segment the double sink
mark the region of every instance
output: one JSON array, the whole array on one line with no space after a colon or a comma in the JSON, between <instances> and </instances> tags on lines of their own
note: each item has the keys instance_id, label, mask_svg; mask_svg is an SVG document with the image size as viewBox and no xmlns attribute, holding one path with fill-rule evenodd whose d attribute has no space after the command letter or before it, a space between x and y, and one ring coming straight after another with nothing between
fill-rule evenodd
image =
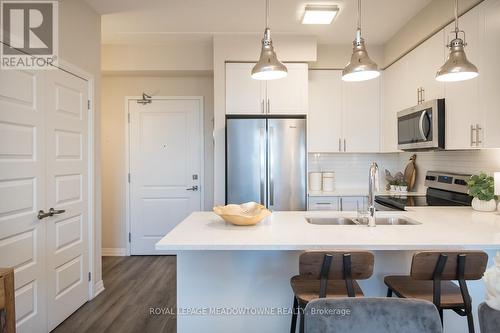
<instances>
[{"instance_id":1,"label":"double sink","mask_svg":"<svg viewBox=\"0 0 500 333\"><path fill-rule=\"evenodd\" d=\"M306 220L308 223L318 225L362 225L367 226L367 221L355 218L343 217L307 217ZM389 217L376 217L376 225L420 225L421 223L403 216L393 216Z\"/></svg>"}]
</instances>

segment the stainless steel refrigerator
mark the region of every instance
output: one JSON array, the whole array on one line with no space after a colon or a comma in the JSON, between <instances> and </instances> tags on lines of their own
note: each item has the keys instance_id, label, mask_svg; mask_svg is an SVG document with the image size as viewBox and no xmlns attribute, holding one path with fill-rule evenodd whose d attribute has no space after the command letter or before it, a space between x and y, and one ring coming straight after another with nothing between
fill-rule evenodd
<instances>
[{"instance_id":1,"label":"stainless steel refrigerator","mask_svg":"<svg viewBox=\"0 0 500 333\"><path fill-rule=\"evenodd\" d=\"M307 157L306 146L306 117L289 117L271 116L267 117L249 116L227 116L226 123L226 203L238 204L250 201L259 202L272 210L280 211L293 210L306 210L306 161Z\"/></svg>"}]
</instances>

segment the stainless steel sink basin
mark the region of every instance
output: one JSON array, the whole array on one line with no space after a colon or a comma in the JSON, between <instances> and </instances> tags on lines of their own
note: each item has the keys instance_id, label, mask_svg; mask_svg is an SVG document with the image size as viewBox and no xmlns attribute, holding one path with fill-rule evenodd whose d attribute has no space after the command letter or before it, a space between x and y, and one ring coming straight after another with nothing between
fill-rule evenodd
<instances>
[{"instance_id":1,"label":"stainless steel sink basin","mask_svg":"<svg viewBox=\"0 0 500 333\"><path fill-rule=\"evenodd\" d=\"M307 217L306 220L308 223L318 225L357 225L366 226L368 221L355 218L339 217ZM376 225L420 225L421 223L403 216L396 216L392 217L376 217Z\"/></svg>"},{"instance_id":2,"label":"stainless steel sink basin","mask_svg":"<svg viewBox=\"0 0 500 333\"><path fill-rule=\"evenodd\" d=\"M311 224L320 225L354 225L359 224L349 218L339 217L309 217L311 218L306 218L306 221Z\"/></svg>"},{"instance_id":3,"label":"stainless steel sink basin","mask_svg":"<svg viewBox=\"0 0 500 333\"><path fill-rule=\"evenodd\" d=\"M376 225L420 225L421 223L417 221L404 217L400 217L397 216L393 217L376 217ZM356 219L354 219L355 223L362 225L366 225L367 221L360 220Z\"/></svg>"}]
</instances>

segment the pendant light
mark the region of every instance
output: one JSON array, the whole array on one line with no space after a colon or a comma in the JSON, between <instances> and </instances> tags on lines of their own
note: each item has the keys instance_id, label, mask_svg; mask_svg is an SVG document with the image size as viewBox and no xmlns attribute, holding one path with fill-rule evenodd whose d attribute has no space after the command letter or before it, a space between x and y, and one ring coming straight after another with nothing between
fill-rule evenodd
<instances>
[{"instance_id":1,"label":"pendant light","mask_svg":"<svg viewBox=\"0 0 500 333\"><path fill-rule=\"evenodd\" d=\"M251 74L251 78L259 80L269 80L278 79L286 77L288 73L285 65L279 61L274 50L270 33L269 22L269 8L270 6L269 1L271 0L266 0L266 26L264 36L262 40L262 48L259 61L253 68Z\"/></svg>"},{"instance_id":2,"label":"pendant light","mask_svg":"<svg viewBox=\"0 0 500 333\"><path fill-rule=\"evenodd\" d=\"M476 77L479 75L477 67L470 62L468 60L465 53L464 48L467 44L465 42L465 32L458 29L458 0L455 0L455 5L454 9L455 13L455 28L453 32L455 34L455 38L447 46L449 47L450 51L448 58L444 65L436 72L436 81L450 82L468 80ZM463 33L464 39L459 38L459 33Z\"/></svg>"},{"instance_id":3,"label":"pendant light","mask_svg":"<svg viewBox=\"0 0 500 333\"><path fill-rule=\"evenodd\" d=\"M356 38L353 42L353 53L349 62L342 72L342 80L347 81L363 81L372 79L378 77L380 73L377 65L374 61L370 59L366 49L364 40L361 36L361 0L358 0L358 9Z\"/></svg>"}]
</instances>

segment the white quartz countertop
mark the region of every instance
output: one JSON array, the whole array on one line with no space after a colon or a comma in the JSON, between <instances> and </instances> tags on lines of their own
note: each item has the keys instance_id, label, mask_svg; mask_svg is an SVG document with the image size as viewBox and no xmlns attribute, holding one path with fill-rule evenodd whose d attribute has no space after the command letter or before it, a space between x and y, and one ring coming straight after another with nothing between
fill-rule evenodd
<instances>
[{"instance_id":1,"label":"white quartz countertop","mask_svg":"<svg viewBox=\"0 0 500 333\"><path fill-rule=\"evenodd\" d=\"M402 250L447 249L500 249L500 215L496 213L486 213L473 211L470 207L422 207L403 212L377 212L378 216L402 215L422 223L421 225L379 225L373 228L360 225L313 225L306 222L305 217L327 217L340 216L355 217L355 212L324 211L320 212L275 212L264 221L254 226L235 226L227 223L212 212L195 212L178 225L156 244L156 249L170 251L199 250L290 250L335 249Z\"/></svg>"}]
</instances>

